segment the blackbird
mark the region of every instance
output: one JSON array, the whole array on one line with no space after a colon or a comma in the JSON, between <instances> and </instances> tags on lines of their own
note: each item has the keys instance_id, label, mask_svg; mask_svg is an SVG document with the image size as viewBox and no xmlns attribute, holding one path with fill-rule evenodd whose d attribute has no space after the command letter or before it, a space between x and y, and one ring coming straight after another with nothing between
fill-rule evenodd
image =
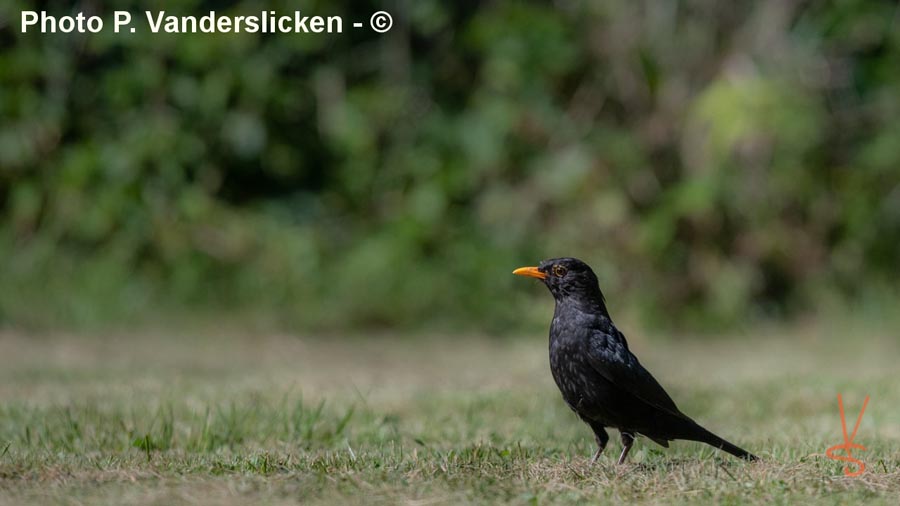
<instances>
[{"instance_id":1,"label":"blackbird","mask_svg":"<svg viewBox=\"0 0 900 506\"><path fill-rule=\"evenodd\" d=\"M665 390L643 366L629 349L625 337L612 322L595 274L587 264L575 258L557 258L542 261L538 267L524 267L514 270L513 274L538 278L548 287L555 300L555 309L549 332L550 371L568 406L593 430L598 448L591 461L596 462L610 439L605 428L615 428L620 432L623 448L617 464L624 462L637 435L643 435L666 448L670 440L680 439L704 442L743 459L757 460L756 456L719 437L701 426L680 411Z\"/></svg>"}]
</instances>

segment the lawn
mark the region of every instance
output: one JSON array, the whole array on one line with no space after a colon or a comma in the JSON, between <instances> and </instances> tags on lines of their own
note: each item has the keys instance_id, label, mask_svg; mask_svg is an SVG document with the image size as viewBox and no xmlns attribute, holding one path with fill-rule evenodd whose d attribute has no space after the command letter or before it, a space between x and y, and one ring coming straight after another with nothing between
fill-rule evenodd
<instances>
[{"instance_id":1,"label":"lawn","mask_svg":"<svg viewBox=\"0 0 900 506\"><path fill-rule=\"evenodd\" d=\"M139 332L88 336L0 333L0 504L47 503L254 504L331 503L352 504L455 504L466 503L561 504L585 502L736 504L898 504L900 500L900 386L897 372L900 344L889 326L816 324L755 329L716 340L632 333L631 346L684 410L713 431L762 457L762 463L748 464L697 443L676 442L667 451L640 437L628 465L614 466L620 447L615 431L607 452L594 467L587 462L594 448L591 433L563 404L549 375L543 332L514 340L472 336L391 337L386 335L347 338L200 332ZM841 463L825 458L825 449L842 441L836 394L843 393L850 431L866 395L872 396L855 441L868 449L854 453L868 466L861 477L844 477Z\"/></svg>"}]
</instances>

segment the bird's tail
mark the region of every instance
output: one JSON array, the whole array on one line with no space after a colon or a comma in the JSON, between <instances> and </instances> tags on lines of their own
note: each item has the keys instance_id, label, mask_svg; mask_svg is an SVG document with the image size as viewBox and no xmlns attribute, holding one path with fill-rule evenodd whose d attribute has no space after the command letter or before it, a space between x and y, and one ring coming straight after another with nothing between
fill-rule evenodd
<instances>
[{"instance_id":1,"label":"bird's tail","mask_svg":"<svg viewBox=\"0 0 900 506\"><path fill-rule=\"evenodd\" d=\"M750 461L755 461L760 459L758 457L716 435L699 425L695 423L696 428L691 435L685 438L686 439L702 442L710 445L737 457Z\"/></svg>"}]
</instances>

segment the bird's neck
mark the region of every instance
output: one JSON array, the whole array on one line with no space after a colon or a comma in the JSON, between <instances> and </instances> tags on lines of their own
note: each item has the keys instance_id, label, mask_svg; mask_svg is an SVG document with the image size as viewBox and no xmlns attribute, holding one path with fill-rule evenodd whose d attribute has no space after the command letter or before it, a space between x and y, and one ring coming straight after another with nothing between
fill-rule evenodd
<instances>
[{"instance_id":1,"label":"bird's neck","mask_svg":"<svg viewBox=\"0 0 900 506\"><path fill-rule=\"evenodd\" d=\"M563 313L578 313L601 320L611 321L609 314L602 296L592 297L574 297L566 295L561 295L556 301L555 314L559 315Z\"/></svg>"}]
</instances>

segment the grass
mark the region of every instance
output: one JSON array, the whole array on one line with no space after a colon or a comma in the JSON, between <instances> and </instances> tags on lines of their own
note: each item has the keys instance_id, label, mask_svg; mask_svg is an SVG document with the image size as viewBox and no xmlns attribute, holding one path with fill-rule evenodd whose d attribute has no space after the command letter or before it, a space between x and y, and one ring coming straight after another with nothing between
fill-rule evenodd
<instances>
[{"instance_id":1,"label":"grass","mask_svg":"<svg viewBox=\"0 0 900 506\"><path fill-rule=\"evenodd\" d=\"M171 335L85 336L0 334L0 504L146 503L151 504L292 504L298 502L356 504L458 504L462 503L573 504L587 501L650 504L846 504L897 504L900 494L900 391L895 368L900 345L887 328L811 325L746 333L720 341L632 336L632 347L685 410L714 431L763 457L763 463L749 465L696 443L676 442L668 451L640 438L627 467L613 465L621 446L613 443L595 467L588 464L593 445L589 430L563 405L547 371L546 342L540 335L511 341L454 336L423 338L308 338L272 335ZM842 442L836 396L843 393L851 431L865 395L872 396L855 441L868 448L856 454L868 467L858 479L843 476L841 463L825 458L825 448Z\"/></svg>"}]
</instances>

